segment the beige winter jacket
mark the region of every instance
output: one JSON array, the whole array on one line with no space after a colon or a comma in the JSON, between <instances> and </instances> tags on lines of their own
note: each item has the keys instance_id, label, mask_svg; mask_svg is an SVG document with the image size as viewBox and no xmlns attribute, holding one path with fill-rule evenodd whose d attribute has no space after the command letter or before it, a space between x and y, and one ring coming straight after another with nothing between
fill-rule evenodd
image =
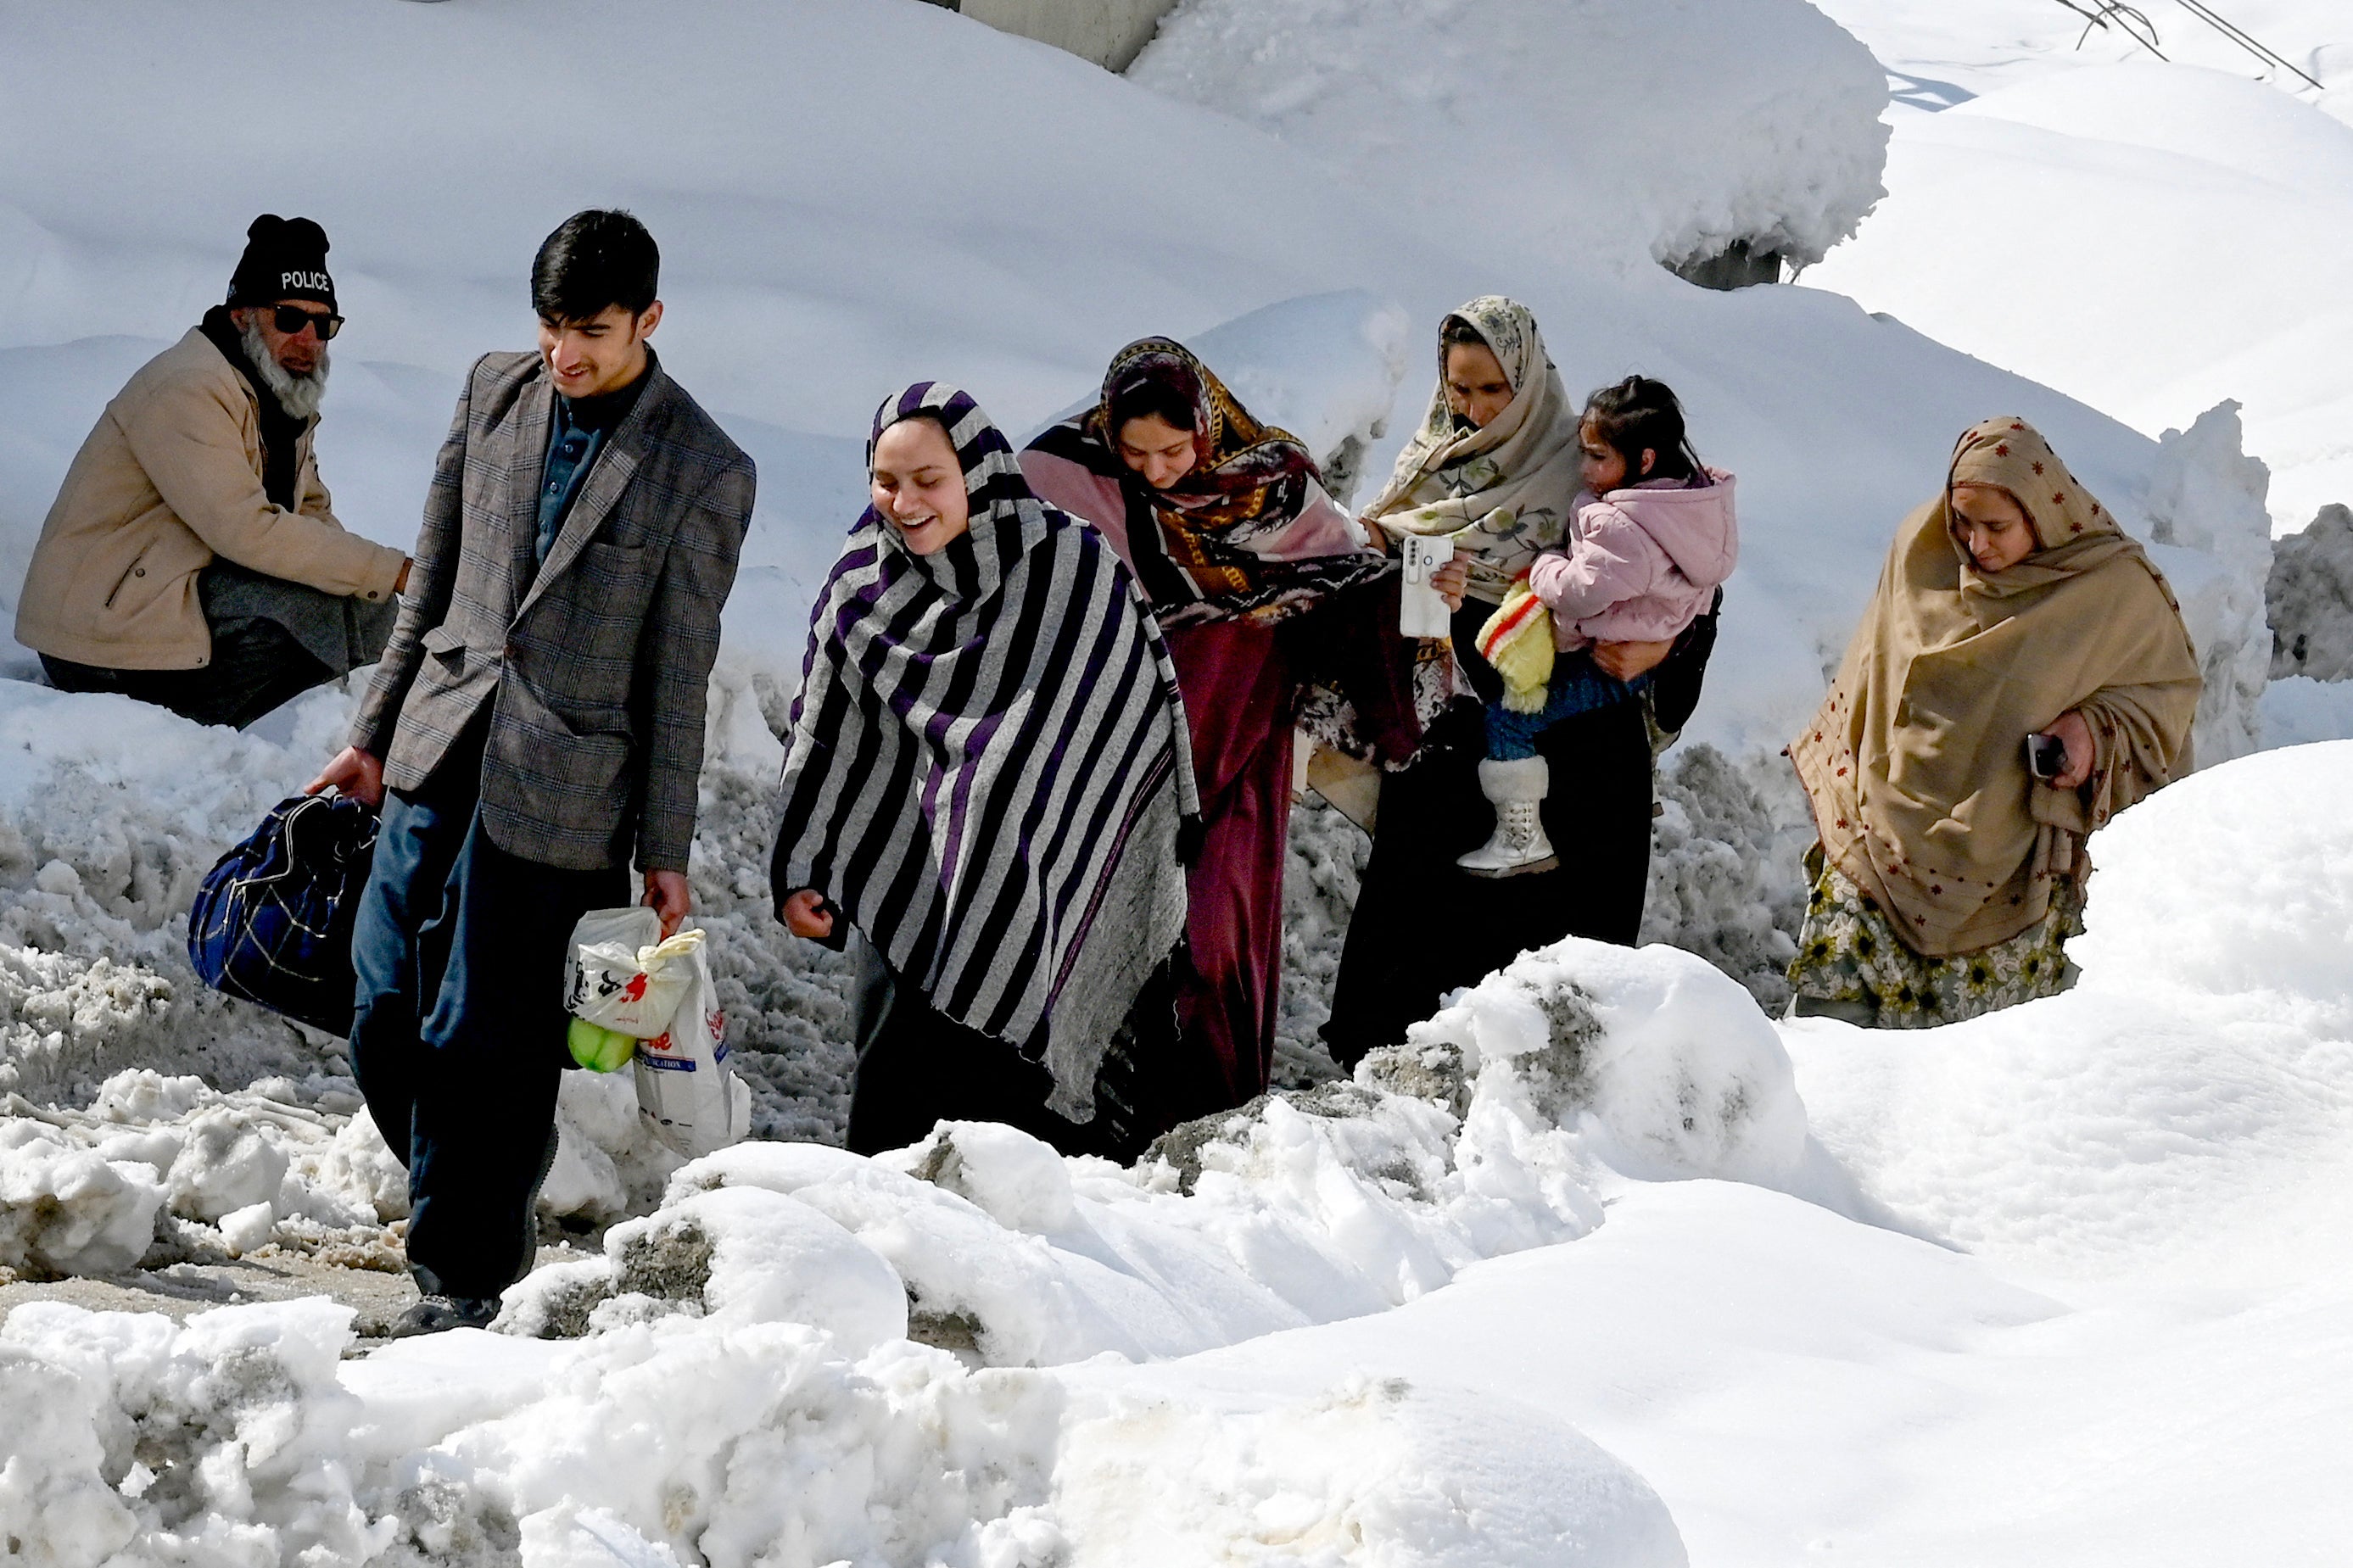
<instances>
[{"instance_id":1,"label":"beige winter jacket","mask_svg":"<svg viewBox=\"0 0 2353 1568\"><path fill-rule=\"evenodd\" d=\"M332 594L380 601L393 595L405 552L350 534L336 521L311 454L311 421L297 443L297 510L280 509L264 495L258 400L250 385L199 329L143 366L110 404L77 456L46 521L24 584L15 630L17 640L35 650L82 664L131 670L202 668L212 651L196 575L217 556Z\"/></svg>"}]
</instances>

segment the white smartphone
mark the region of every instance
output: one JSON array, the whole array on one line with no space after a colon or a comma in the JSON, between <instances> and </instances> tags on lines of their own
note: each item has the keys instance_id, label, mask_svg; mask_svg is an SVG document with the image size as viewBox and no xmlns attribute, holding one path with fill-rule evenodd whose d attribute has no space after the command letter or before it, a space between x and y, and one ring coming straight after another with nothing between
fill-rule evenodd
<instances>
[{"instance_id":1,"label":"white smartphone","mask_svg":"<svg viewBox=\"0 0 2353 1568\"><path fill-rule=\"evenodd\" d=\"M1451 537L1408 534L1399 538L1403 582L1400 608L1400 634L1410 637L1438 637L1449 635L1452 616L1444 595L1430 584L1430 574L1453 558L1455 544Z\"/></svg>"}]
</instances>

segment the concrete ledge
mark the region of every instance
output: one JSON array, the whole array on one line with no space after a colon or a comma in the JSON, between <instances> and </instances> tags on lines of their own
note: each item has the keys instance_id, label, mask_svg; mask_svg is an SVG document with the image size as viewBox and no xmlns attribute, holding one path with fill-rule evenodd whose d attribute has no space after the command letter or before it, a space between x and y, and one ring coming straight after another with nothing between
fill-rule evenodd
<instances>
[{"instance_id":1,"label":"concrete ledge","mask_svg":"<svg viewBox=\"0 0 2353 1568\"><path fill-rule=\"evenodd\" d=\"M1060 48L1116 72L1124 69L1154 36L1162 18L1176 6L1176 0L934 0L990 26Z\"/></svg>"}]
</instances>

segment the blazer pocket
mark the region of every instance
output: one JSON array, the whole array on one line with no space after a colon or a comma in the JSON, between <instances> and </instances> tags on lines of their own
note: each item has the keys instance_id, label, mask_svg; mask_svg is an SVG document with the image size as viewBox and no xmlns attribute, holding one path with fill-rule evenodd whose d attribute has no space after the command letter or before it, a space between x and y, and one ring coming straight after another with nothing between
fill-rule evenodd
<instances>
[{"instance_id":1,"label":"blazer pocket","mask_svg":"<svg viewBox=\"0 0 2353 1568\"><path fill-rule=\"evenodd\" d=\"M443 625L435 626L423 634L419 639L421 647L427 652L446 658L454 655L462 656L467 650L467 645L463 638Z\"/></svg>"}]
</instances>

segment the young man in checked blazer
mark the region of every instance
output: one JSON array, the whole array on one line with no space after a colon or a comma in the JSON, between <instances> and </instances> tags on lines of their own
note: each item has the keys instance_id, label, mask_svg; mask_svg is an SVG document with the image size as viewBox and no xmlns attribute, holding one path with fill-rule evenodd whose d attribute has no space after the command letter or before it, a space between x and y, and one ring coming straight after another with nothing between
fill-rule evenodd
<instances>
[{"instance_id":1,"label":"young man in checked blazer","mask_svg":"<svg viewBox=\"0 0 2353 1568\"><path fill-rule=\"evenodd\" d=\"M634 216L593 209L568 219L542 246L532 271L540 352L488 354L473 367L430 486L406 597L346 747L314 782L383 805L382 826L353 942L358 990L351 1057L375 1123L410 1173L409 1260L422 1297L395 1332L485 1324L535 1257L534 1200L555 1151L554 1105L566 1054L560 972L572 927L585 910L624 903L633 858L667 936L686 913L708 679L754 495L754 464L662 369L647 341L660 320L656 245Z\"/></svg>"}]
</instances>

